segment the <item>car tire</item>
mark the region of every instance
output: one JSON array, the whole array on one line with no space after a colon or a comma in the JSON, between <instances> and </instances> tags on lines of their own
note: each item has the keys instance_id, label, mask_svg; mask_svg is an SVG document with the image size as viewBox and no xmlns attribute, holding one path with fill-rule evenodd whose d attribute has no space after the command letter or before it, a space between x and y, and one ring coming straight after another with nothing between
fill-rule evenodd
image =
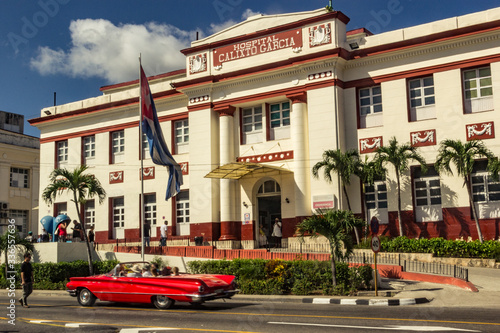
<instances>
[{"instance_id":1,"label":"car tire","mask_svg":"<svg viewBox=\"0 0 500 333\"><path fill-rule=\"evenodd\" d=\"M154 297L153 304L159 309L167 309L171 307L175 302L174 300L166 296L160 295L158 295Z\"/></svg>"},{"instance_id":2,"label":"car tire","mask_svg":"<svg viewBox=\"0 0 500 333\"><path fill-rule=\"evenodd\" d=\"M80 305L85 306L93 306L96 300L96 298L88 289L84 288L78 292L77 298Z\"/></svg>"}]
</instances>

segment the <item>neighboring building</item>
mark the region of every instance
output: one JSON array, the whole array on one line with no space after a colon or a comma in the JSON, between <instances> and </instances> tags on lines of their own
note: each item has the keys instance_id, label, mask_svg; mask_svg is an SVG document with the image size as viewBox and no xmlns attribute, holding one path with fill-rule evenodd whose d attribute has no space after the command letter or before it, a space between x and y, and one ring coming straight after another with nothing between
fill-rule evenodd
<instances>
[{"instance_id":1,"label":"neighboring building","mask_svg":"<svg viewBox=\"0 0 500 333\"><path fill-rule=\"evenodd\" d=\"M23 135L23 127L24 117L21 115L0 111L0 182L2 185L2 191L0 191L0 233L4 234L10 221L14 220L21 237L25 237L31 230L35 236L39 231L38 215L39 186L40 182L39 176L40 152L39 138Z\"/></svg>"},{"instance_id":2,"label":"neighboring building","mask_svg":"<svg viewBox=\"0 0 500 333\"><path fill-rule=\"evenodd\" d=\"M467 190L457 176L437 176L432 169L440 141L446 138L463 140L480 139L496 154L500 153L499 139L495 137L494 124L500 110L500 8L486 11L374 35L364 28L345 32L349 18L340 12L324 10L268 16L258 15L206 38L192 42L191 47L182 51L186 58L186 69L150 77L150 83L166 141L177 161L182 164L185 175L181 193L171 200L164 200L167 177L165 168L154 164L146 156L144 176L146 218L151 220L154 237L164 220L169 221L171 239L200 236L219 242L217 246L253 248L261 246L259 226L269 235L272 221L277 217L283 220L283 240L294 236L296 224L319 207L348 208L338 181L333 184L312 177L311 168L327 149L358 149L364 159L394 136L402 143L410 142L418 147L432 170L424 175L417 166L404 176L402 204L406 234L411 237L477 237L468 202ZM105 205L91 200L81 207L89 224L95 224L97 243L115 242L117 238L140 239L140 150L146 151L139 134L138 80L102 87L103 96L41 110L41 117L29 121L41 131L41 189L47 185L47 175L56 167L73 168L85 162L105 187L108 197ZM366 197L368 217L377 216L381 222L380 234L398 236L394 172L390 168L388 178L368 187ZM490 180L479 163L472 187L480 210L483 235L488 239L499 237L500 183ZM363 214L365 207L358 180L353 178L348 190L353 212ZM40 206L54 216L61 212L75 213L69 197L60 197L54 206Z\"/></svg>"}]
</instances>

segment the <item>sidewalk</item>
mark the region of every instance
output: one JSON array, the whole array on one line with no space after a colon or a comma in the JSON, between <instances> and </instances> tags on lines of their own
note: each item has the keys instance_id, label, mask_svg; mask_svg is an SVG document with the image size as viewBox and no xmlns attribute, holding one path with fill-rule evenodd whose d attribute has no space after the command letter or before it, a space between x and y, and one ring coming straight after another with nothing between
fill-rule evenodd
<instances>
[{"instance_id":1,"label":"sidewalk","mask_svg":"<svg viewBox=\"0 0 500 333\"><path fill-rule=\"evenodd\" d=\"M360 292L359 296L348 297L344 296L320 296L316 297L308 296L282 295L234 295L233 300L239 302L266 302L283 303L288 302L305 303L355 305L373 305L377 306L412 305L438 307L469 307L500 308L500 269L484 268L469 268L469 281L474 284L479 292L474 292L457 287L443 284L415 281L391 279L383 278L381 287L376 298L374 291ZM48 297L53 296L70 297L67 291L34 290L33 296L41 296Z\"/></svg>"}]
</instances>

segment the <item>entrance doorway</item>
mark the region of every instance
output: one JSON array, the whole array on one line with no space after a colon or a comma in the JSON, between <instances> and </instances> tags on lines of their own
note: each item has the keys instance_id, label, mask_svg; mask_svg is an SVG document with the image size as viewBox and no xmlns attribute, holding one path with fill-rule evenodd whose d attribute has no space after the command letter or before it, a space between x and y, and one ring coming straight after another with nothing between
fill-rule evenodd
<instances>
[{"instance_id":1,"label":"entrance doorway","mask_svg":"<svg viewBox=\"0 0 500 333\"><path fill-rule=\"evenodd\" d=\"M274 220L277 218L281 220L281 192L279 184L272 180L263 183L259 189L257 194L258 212L258 228L256 238L258 241L258 245L260 248L273 246L273 240L272 233Z\"/></svg>"}]
</instances>

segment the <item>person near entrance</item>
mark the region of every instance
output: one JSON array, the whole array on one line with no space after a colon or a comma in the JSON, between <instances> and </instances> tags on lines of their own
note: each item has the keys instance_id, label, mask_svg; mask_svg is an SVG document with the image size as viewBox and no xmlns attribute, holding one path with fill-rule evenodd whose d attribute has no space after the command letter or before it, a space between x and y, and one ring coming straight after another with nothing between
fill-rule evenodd
<instances>
[{"instance_id":1,"label":"person near entrance","mask_svg":"<svg viewBox=\"0 0 500 333\"><path fill-rule=\"evenodd\" d=\"M150 235L151 227L148 220L144 222L143 230L144 242L144 246L149 247L150 247Z\"/></svg>"},{"instance_id":2,"label":"person near entrance","mask_svg":"<svg viewBox=\"0 0 500 333\"><path fill-rule=\"evenodd\" d=\"M274 247L281 247L282 232L281 227L282 229L282 223L278 220L280 219L276 218L273 226L272 238L273 236Z\"/></svg>"},{"instance_id":3,"label":"person near entrance","mask_svg":"<svg viewBox=\"0 0 500 333\"><path fill-rule=\"evenodd\" d=\"M168 225L168 221L166 220L162 226L160 228L161 237L160 240L160 246L166 246L167 237Z\"/></svg>"}]
</instances>

